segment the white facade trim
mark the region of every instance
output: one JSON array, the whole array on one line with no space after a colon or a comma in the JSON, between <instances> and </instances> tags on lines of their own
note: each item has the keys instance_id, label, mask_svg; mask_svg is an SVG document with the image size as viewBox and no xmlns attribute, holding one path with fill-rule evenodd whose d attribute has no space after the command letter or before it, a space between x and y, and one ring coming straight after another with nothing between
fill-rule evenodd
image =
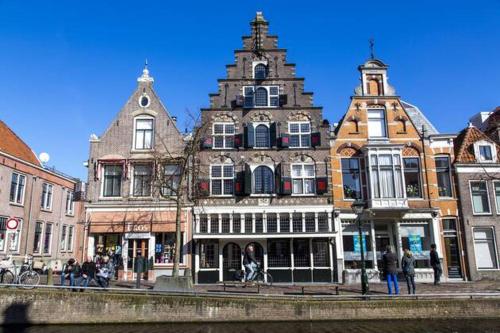
<instances>
[{"instance_id":1,"label":"white facade trim","mask_svg":"<svg viewBox=\"0 0 500 333\"><path fill-rule=\"evenodd\" d=\"M219 214L244 213L272 213L295 212L333 212L333 205L319 205L317 206L269 206L265 207L259 206L211 206L207 207L201 206L194 207L194 214Z\"/></svg>"}]
</instances>

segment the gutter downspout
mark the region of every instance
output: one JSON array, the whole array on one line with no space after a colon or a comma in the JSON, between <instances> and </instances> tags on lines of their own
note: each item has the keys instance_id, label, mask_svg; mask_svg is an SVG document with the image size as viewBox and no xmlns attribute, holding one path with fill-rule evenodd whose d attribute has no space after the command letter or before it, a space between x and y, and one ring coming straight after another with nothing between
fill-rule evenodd
<instances>
[{"instance_id":1,"label":"gutter downspout","mask_svg":"<svg viewBox=\"0 0 500 333\"><path fill-rule=\"evenodd\" d=\"M421 138L423 153L423 159L425 172L426 178L427 197L428 201L428 205L432 210L430 191L430 185L428 172L427 161L426 162L427 156L425 146L425 134L427 131L424 124L423 126L422 124L422 130Z\"/></svg>"},{"instance_id":2,"label":"gutter downspout","mask_svg":"<svg viewBox=\"0 0 500 333\"><path fill-rule=\"evenodd\" d=\"M63 187L60 189L62 190L61 201L60 211L59 222L57 230L57 235L56 254L55 252L56 257L52 259L56 259L60 251L61 236L62 220L63 211L65 210L64 201L65 188ZM53 253L52 256L54 255Z\"/></svg>"},{"instance_id":3,"label":"gutter downspout","mask_svg":"<svg viewBox=\"0 0 500 333\"><path fill-rule=\"evenodd\" d=\"M37 176L32 176L32 184L30 194L30 200L28 214L28 221L26 231L26 239L24 252L25 256L28 252L28 242L30 231L30 227L32 214L33 198L33 194L37 178Z\"/></svg>"}]
</instances>

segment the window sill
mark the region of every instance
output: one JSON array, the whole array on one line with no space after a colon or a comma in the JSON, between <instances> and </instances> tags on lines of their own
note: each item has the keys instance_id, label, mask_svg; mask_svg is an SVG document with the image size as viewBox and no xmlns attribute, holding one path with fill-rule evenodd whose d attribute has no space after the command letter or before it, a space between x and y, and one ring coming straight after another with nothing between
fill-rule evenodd
<instances>
[{"instance_id":1,"label":"window sill","mask_svg":"<svg viewBox=\"0 0 500 333\"><path fill-rule=\"evenodd\" d=\"M225 195L217 195L211 194L210 197L215 198L231 198L235 196L231 194Z\"/></svg>"},{"instance_id":2,"label":"window sill","mask_svg":"<svg viewBox=\"0 0 500 333\"><path fill-rule=\"evenodd\" d=\"M10 205L20 207L24 207L24 201L23 203L9 202Z\"/></svg>"},{"instance_id":3,"label":"window sill","mask_svg":"<svg viewBox=\"0 0 500 333\"><path fill-rule=\"evenodd\" d=\"M490 216L494 215L490 212L486 212L484 213L474 213L471 215L476 216Z\"/></svg>"},{"instance_id":4,"label":"window sill","mask_svg":"<svg viewBox=\"0 0 500 333\"><path fill-rule=\"evenodd\" d=\"M154 149L134 149L136 148L130 150L131 153L151 153L155 151Z\"/></svg>"},{"instance_id":5,"label":"window sill","mask_svg":"<svg viewBox=\"0 0 500 333\"><path fill-rule=\"evenodd\" d=\"M123 197L119 196L121 197L100 197L97 199L101 201L107 200L114 201L118 201L123 199Z\"/></svg>"},{"instance_id":6,"label":"window sill","mask_svg":"<svg viewBox=\"0 0 500 333\"><path fill-rule=\"evenodd\" d=\"M41 208L41 211L44 212L48 213L52 213L52 210L51 209Z\"/></svg>"},{"instance_id":7,"label":"window sill","mask_svg":"<svg viewBox=\"0 0 500 333\"><path fill-rule=\"evenodd\" d=\"M250 194L250 197L265 198L275 197L278 195L274 194Z\"/></svg>"},{"instance_id":8,"label":"window sill","mask_svg":"<svg viewBox=\"0 0 500 333\"><path fill-rule=\"evenodd\" d=\"M75 217L74 213L70 214L66 213L65 216L68 217Z\"/></svg>"},{"instance_id":9,"label":"window sill","mask_svg":"<svg viewBox=\"0 0 500 333\"><path fill-rule=\"evenodd\" d=\"M316 193L306 194L301 194L297 193L297 194L292 193L291 196L294 197L312 197L317 195Z\"/></svg>"},{"instance_id":10,"label":"window sill","mask_svg":"<svg viewBox=\"0 0 500 333\"><path fill-rule=\"evenodd\" d=\"M415 201L424 201L425 199L421 197L407 197L408 200Z\"/></svg>"},{"instance_id":11,"label":"window sill","mask_svg":"<svg viewBox=\"0 0 500 333\"><path fill-rule=\"evenodd\" d=\"M212 147L212 150L236 150L236 148L234 147Z\"/></svg>"}]
</instances>

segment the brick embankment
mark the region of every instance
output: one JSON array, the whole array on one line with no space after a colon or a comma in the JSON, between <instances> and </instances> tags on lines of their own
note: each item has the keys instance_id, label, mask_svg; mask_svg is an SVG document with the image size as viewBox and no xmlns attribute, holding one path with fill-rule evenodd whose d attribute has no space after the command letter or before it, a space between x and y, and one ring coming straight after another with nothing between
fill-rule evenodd
<instances>
[{"instance_id":1,"label":"brick embankment","mask_svg":"<svg viewBox=\"0 0 500 333\"><path fill-rule=\"evenodd\" d=\"M235 297L213 296L125 294L102 292L94 292L74 293L67 290L32 290L0 289L0 310L2 314L2 324L26 323L35 324L52 324L101 323L104 317L107 323L121 323L198 322L227 322L250 321L254 322L273 321L305 321L413 318L417 319L432 318L447 319L462 318L500 318L500 298L470 299L390 299L359 301L305 298L253 297Z\"/></svg>"}]
</instances>

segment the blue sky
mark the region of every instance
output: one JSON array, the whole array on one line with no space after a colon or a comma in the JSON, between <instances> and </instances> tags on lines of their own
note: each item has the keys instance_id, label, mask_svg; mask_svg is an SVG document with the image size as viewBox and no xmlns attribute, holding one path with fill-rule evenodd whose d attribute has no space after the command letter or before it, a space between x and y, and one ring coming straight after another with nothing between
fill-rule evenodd
<instances>
[{"instance_id":1,"label":"blue sky","mask_svg":"<svg viewBox=\"0 0 500 333\"><path fill-rule=\"evenodd\" d=\"M82 165L88 154L88 138L91 133L101 134L132 93L146 57L149 61L150 70L155 79L155 88L170 113L179 117L179 125L183 127L183 114L187 108L193 112L208 105L208 94L216 91L216 79L225 76L225 65L233 62L233 50L241 46L241 36L249 33L249 22L260 9L269 21L271 33L279 35L279 46L288 49L288 61L297 64L297 74L306 78L306 89L314 92L315 105L324 106L324 116L332 122L338 121L348 106L349 98L358 82L357 66L366 60L369 54L368 39L373 36L376 41L376 55L390 65L389 80L404 99L419 106L441 132L455 132L466 126L468 118L479 111L490 110L500 104L500 22L500 1L277 1L90 1L0 1L0 118L13 128L37 153L45 151L51 155L50 164L67 173L86 179L86 170Z\"/></svg>"}]
</instances>

